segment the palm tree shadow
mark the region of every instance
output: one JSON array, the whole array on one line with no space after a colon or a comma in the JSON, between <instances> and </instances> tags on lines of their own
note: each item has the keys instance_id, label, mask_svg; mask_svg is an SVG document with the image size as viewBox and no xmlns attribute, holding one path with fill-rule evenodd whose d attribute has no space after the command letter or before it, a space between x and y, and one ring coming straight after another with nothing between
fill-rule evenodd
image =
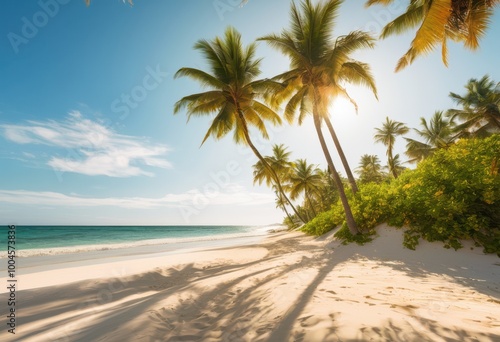
<instances>
[{"instance_id":1,"label":"palm tree shadow","mask_svg":"<svg viewBox=\"0 0 500 342\"><path fill-rule=\"evenodd\" d=\"M205 268L187 264L179 268L158 268L153 271L131 277L100 280L94 280L19 292L19 298L37 298L37 300L23 302L19 324L26 327L46 321L44 325L24 332L19 340L39 338L42 334L54 331L52 340L75 341L101 340L178 341L202 341L206 340L231 341L247 340L264 341L303 341L303 331L294 330L319 287L338 265L347 261L375 260L409 276L422 278L432 274L445 274L458 283L474 288L479 292L492 293L482 280L498 285L499 273L481 276L474 270L478 260L463 264L460 269L451 264L453 252L445 249L433 250L436 254L433 258L407 250L401 250L401 245L388 247L383 237L363 246L351 245L325 248L317 243L308 245L304 237L293 237L262 246L270 251L265 257L254 261L234 264L221 263ZM394 328L394 322L387 321L385 326L365 328L361 336L380 336L381 340L398 340L405 335L411 340L426 340L417 329L408 326L403 330ZM436 334L443 333L443 329L434 321L415 316L427 330ZM296 254L298 262L276 265L283 253ZM333 319L331 328L326 334L324 340L337 340L335 332L338 328ZM268 298L277 294L269 288L281 283L283 298ZM466 340L469 336L466 330L447 331L448 335L462 337ZM276 302L285 301L289 309L276 315ZM299 289L293 303L289 303L288 290ZM177 298L175 304L167 306L158 304L169 298ZM247 253L247 247L240 247L240 253ZM464 276L475 271L478 277ZM483 337L493 340L493 336L485 333ZM312 272L314 276L301 276ZM227 280L220 282L221 275ZM310 254L299 254L305 250Z\"/></svg>"}]
</instances>

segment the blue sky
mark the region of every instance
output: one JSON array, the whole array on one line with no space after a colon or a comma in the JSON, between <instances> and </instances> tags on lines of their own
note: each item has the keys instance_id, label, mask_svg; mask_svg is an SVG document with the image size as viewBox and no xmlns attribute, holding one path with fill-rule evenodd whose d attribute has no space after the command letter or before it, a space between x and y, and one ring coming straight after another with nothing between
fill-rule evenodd
<instances>
[{"instance_id":1,"label":"blue sky","mask_svg":"<svg viewBox=\"0 0 500 342\"><path fill-rule=\"evenodd\" d=\"M200 144L209 123L209 118L187 121L184 113L173 116L173 105L180 97L199 91L198 85L189 79L173 79L174 72L184 66L205 68L202 58L192 47L199 38L209 39L222 34L228 25L236 26L246 43L268 33L277 33L287 26L290 0L251 0L242 8L236 0L184 1L136 0L133 7L120 1L94 0L89 8L80 0L41 0L37 1L9 1L4 4L0 16L0 170L0 224L267 224L281 221L283 215L275 206L272 191L253 185L251 165L256 161L250 150L233 144L230 136L219 141L208 140L200 149ZM332 106L332 118L352 167L356 167L362 154L377 154L384 160L385 147L373 143L374 128L380 126L387 116L417 128L420 116L429 117L436 111L454 107L448 96L450 91L461 93L467 80L488 74L496 81L500 81L499 56L500 15L498 9L479 51L471 52L451 43L448 69L442 65L439 52L417 60L412 66L397 74L392 71L398 59L408 48L412 34L381 40L375 49L359 52L355 57L372 65L379 93L378 101L364 88L348 88L360 106L358 114L343 100ZM305 158L321 167L325 165L311 121L300 127L284 126L271 129L271 142L255 136L256 143L264 154L269 153L274 142L288 145L295 158ZM348 1L342 7L335 34L342 35L358 28L378 33L384 24L403 10L407 1L398 1L390 8L376 7L365 9L362 1ZM260 42L257 53L263 57L261 77L271 77L287 68L289 61ZM401 154L405 148L401 140L396 147Z\"/></svg>"}]
</instances>

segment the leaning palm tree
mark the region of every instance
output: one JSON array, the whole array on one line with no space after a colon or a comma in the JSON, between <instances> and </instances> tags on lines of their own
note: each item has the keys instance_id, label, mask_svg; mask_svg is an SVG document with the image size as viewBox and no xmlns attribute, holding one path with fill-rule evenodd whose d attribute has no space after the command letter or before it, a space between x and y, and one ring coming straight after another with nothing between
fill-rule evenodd
<instances>
[{"instance_id":1,"label":"leaning palm tree","mask_svg":"<svg viewBox=\"0 0 500 342\"><path fill-rule=\"evenodd\" d=\"M322 123L326 122L331 129L332 138L336 138L328 116L328 108L332 100L339 95L351 99L344 87L346 83L366 85L376 94L375 84L368 65L351 58L352 53L361 48L374 47L374 39L367 33L360 31L355 31L334 40L332 36L332 32L342 0L329 0L313 5L311 0L302 0L300 11L293 2L291 8L291 28L278 35L274 34L261 38L290 58L290 70L275 77L287 85L284 91L272 94L276 105L286 99L286 104L284 114L289 122L293 122L298 111L298 124L302 123L307 114L312 113L315 127L322 149L335 182L345 211L347 224L352 234L360 233L354 220L340 177L334 165L322 131ZM344 164L347 174L353 175L344 157ZM356 190L353 176L350 185Z\"/></svg>"},{"instance_id":2,"label":"leaning palm tree","mask_svg":"<svg viewBox=\"0 0 500 342\"><path fill-rule=\"evenodd\" d=\"M452 92L449 96L463 109L450 109L447 113L452 119L456 118L463 122L457 126L457 130L461 132L466 136L486 136L491 134L500 132L500 83L496 84L486 75L479 79L470 79L465 87L468 92L464 95L459 95Z\"/></svg>"},{"instance_id":3,"label":"leaning palm tree","mask_svg":"<svg viewBox=\"0 0 500 342\"><path fill-rule=\"evenodd\" d=\"M322 178L315 166L307 163L306 159L299 159L294 163L294 167L289 179L290 183L290 195L292 199L297 199L300 195L304 194L305 203L304 207L310 207L315 217L317 214L312 201L312 194L316 193L322 184Z\"/></svg>"},{"instance_id":4,"label":"leaning palm tree","mask_svg":"<svg viewBox=\"0 0 500 342\"><path fill-rule=\"evenodd\" d=\"M428 123L425 118L421 118L421 123L422 129L413 129L420 137L424 138L423 142L408 138L404 139L408 141L406 147L407 149L406 154L410 158L409 162L417 162L433 154L436 150L449 147L453 143L456 138L454 122L445 118L442 111L437 111Z\"/></svg>"},{"instance_id":5,"label":"leaning palm tree","mask_svg":"<svg viewBox=\"0 0 500 342\"><path fill-rule=\"evenodd\" d=\"M278 178L283 190L284 190L282 194L278 189L278 192L282 201L288 203L298 218L304 221L302 217L293 204L286 195L286 186L284 185L288 180L293 164L289 159L291 153L287 151L287 148L282 144L278 145L276 143L273 147L273 156L265 156L264 159L270 168L265 165L260 159L253 166L253 174L254 184L258 183L259 185L265 182L268 187L278 188L274 175L275 174ZM269 170L271 169L275 172L273 173Z\"/></svg>"},{"instance_id":6,"label":"leaning palm tree","mask_svg":"<svg viewBox=\"0 0 500 342\"><path fill-rule=\"evenodd\" d=\"M387 24L381 34L382 39L394 34L399 34L411 29L418 27L415 37L412 42L410 48L397 64L396 71L400 70L412 63L416 57L430 52L441 43L443 64L447 65L447 39L462 42L467 49L476 50L479 46L479 41L485 33L488 27L496 5L500 4L500 0L410 0L406 12ZM377 4L388 5L392 4L395 0L368 0L366 6Z\"/></svg>"},{"instance_id":7,"label":"leaning palm tree","mask_svg":"<svg viewBox=\"0 0 500 342\"><path fill-rule=\"evenodd\" d=\"M379 142L387 146L387 154L389 171L395 178L399 177L395 166L393 153L396 137L408 133L409 129L405 124L397 121L391 120L386 116L386 120L381 128L376 128L376 133L374 136L375 142Z\"/></svg>"},{"instance_id":8,"label":"leaning palm tree","mask_svg":"<svg viewBox=\"0 0 500 342\"><path fill-rule=\"evenodd\" d=\"M247 47L243 48L240 35L234 28L228 27L225 32L224 38L217 37L211 41L199 40L193 47L201 52L209 63L211 73L193 68L181 68L175 73L175 78L186 76L198 81L201 85L207 87L208 91L185 96L175 104L174 113L178 113L183 109L187 109L188 122L192 116L214 116L211 124L201 144L202 144L211 136L218 140L233 131L234 142L248 145L269 172L282 196L287 199L277 174L260 153L252 142L250 134L250 126L254 127L267 139L268 135L264 121L269 121L273 124L281 124L281 119L278 114L266 105L258 100L261 95L267 92L276 91L276 87L282 87L279 83L269 80L255 80L260 73L260 59L255 59L256 44L251 44Z\"/></svg>"}]
</instances>

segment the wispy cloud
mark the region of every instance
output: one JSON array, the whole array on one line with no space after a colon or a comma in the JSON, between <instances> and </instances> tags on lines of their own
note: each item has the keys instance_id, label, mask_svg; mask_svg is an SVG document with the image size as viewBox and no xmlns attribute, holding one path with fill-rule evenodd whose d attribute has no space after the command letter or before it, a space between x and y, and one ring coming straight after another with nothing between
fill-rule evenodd
<instances>
[{"instance_id":1,"label":"wispy cloud","mask_svg":"<svg viewBox=\"0 0 500 342\"><path fill-rule=\"evenodd\" d=\"M21 190L0 190L0 202L4 202L12 204L29 205L59 206L64 207L89 207L96 206L118 207L132 209L146 209L162 207L180 207L191 206L195 203L205 202L207 206L212 205L257 205L270 203L274 202L274 197L270 194L265 194L250 192L241 186L235 185L229 185L222 191L217 193L213 193L208 196L197 190L191 190L184 193L172 194L167 194L162 197L157 198L135 197L117 197L101 198L85 197L74 194L68 195L56 192L41 192Z\"/></svg>"},{"instance_id":2,"label":"wispy cloud","mask_svg":"<svg viewBox=\"0 0 500 342\"><path fill-rule=\"evenodd\" d=\"M109 129L100 123L84 118L80 112L71 112L65 120L60 122L52 120L46 122L30 121L23 125L0 125L4 138L19 144L39 144L61 148L65 148L67 153L65 157L53 156L46 163L57 171L79 173L87 175L104 175L112 177L126 177L142 175L153 176L153 173L147 171L142 168L146 166L166 169L171 167L170 163L164 158L169 149L166 145L152 144L145 139L119 134Z\"/></svg>"}]
</instances>

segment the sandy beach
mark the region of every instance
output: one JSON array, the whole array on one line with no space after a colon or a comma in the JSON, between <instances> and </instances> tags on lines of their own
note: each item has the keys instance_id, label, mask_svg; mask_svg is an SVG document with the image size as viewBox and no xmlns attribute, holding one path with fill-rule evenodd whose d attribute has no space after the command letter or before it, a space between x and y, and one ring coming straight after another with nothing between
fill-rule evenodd
<instances>
[{"instance_id":1,"label":"sandy beach","mask_svg":"<svg viewBox=\"0 0 500 342\"><path fill-rule=\"evenodd\" d=\"M366 246L342 245L329 235L318 238L305 236L298 232L281 232L272 234L260 243L212 248L192 248L179 254L158 250L145 253L126 253L79 259L61 255L51 261L53 266L19 259L19 264L30 265L18 278L16 335L12 337L4 326L0 334L1 341L285 341L500 341L500 259L495 255L483 255L480 248L471 249L469 245L457 252L442 248L441 244L422 242L415 251L402 248L402 231L379 226L379 237ZM5 303L8 295L3 285L0 301Z\"/></svg>"}]
</instances>

